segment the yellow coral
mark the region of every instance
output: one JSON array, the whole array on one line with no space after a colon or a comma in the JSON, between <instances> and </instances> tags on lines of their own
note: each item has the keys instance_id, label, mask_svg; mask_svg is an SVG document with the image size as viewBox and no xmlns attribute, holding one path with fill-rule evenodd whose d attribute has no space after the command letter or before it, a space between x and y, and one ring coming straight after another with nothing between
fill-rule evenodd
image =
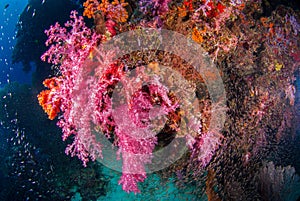
<instances>
[{"instance_id":1,"label":"yellow coral","mask_svg":"<svg viewBox=\"0 0 300 201\"><path fill-rule=\"evenodd\" d=\"M276 71L280 71L283 67L283 64L277 63L275 65L275 69Z\"/></svg>"}]
</instances>

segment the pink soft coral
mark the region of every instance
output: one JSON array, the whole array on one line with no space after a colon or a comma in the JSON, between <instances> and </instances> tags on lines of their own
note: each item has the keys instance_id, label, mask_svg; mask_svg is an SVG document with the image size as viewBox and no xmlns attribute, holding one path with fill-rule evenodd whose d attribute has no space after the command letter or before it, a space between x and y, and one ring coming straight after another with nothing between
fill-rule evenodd
<instances>
[{"instance_id":1,"label":"pink soft coral","mask_svg":"<svg viewBox=\"0 0 300 201\"><path fill-rule=\"evenodd\" d=\"M79 78L79 74L82 70L82 66L86 59L100 40L102 37L94 33L87 27L86 27L82 17L77 15L77 11L72 11L70 16L71 20L65 23L65 27L62 27L57 23L48 30L45 31L48 37L46 45L51 45L48 51L43 54L41 58L43 60L53 64L59 66L59 72L61 73L60 86L56 90L56 98L61 99L60 109L63 113L63 118L59 119L58 125L63 129L63 140L66 140L70 135L75 135L74 143L66 148L66 153L73 155L77 155L84 163L85 166L89 156L88 150L92 140L83 136L87 136L87 131L78 130L78 129L73 116L75 106L73 101L74 97L74 87L78 84L76 83ZM83 132L82 136L77 134ZM70 32L66 30L70 28Z\"/></svg>"},{"instance_id":2,"label":"pink soft coral","mask_svg":"<svg viewBox=\"0 0 300 201\"><path fill-rule=\"evenodd\" d=\"M125 103L113 108L111 91L119 81L126 80L123 64L113 60L114 55L114 51L105 51L100 44L97 50L93 48L103 39L86 27L81 17L77 17L76 12L72 12L71 17L73 19L65 24L66 28L71 28L70 32L65 28L57 24L53 26L46 32L49 37L47 45L51 44L50 48L41 58L59 66L61 76L60 85L56 92L61 101L60 109L63 115L57 124L62 128L63 134L63 140L65 140L70 136L74 136L74 141L66 149L66 153L77 157L82 160L85 167L89 159L95 160L102 157L102 145L99 141L97 135L103 133L108 139L114 133L114 145L119 148L118 156L122 156L123 165L122 170L123 174L119 182L127 192L139 192L137 185L146 178L146 174L145 165L151 162L152 153L157 142L156 133L152 131L150 121L157 116L150 113L157 105L160 105L161 111L160 115L165 115L176 110L178 103L170 100L168 93L168 89L161 84L157 79L153 81L149 80L148 88L145 92L142 88L132 90L133 94ZM142 66L138 72L141 76L148 77L144 72ZM128 80L126 88L130 90L130 80ZM115 111L118 115L112 115Z\"/></svg>"}]
</instances>

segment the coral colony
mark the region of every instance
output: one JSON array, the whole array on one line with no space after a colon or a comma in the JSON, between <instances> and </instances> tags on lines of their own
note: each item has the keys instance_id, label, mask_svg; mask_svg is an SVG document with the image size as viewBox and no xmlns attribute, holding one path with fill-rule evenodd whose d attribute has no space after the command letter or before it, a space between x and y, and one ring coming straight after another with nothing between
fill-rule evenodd
<instances>
[{"instance_id":1,"label":"coral colony","mask_svg":"<svg viewBox=\"0 0 300 201\"><path fill-rule=\"evenodd\" d=\"M134 52L112 61L110 54L102 54L101 49L102 45L121 33L132 30L138 30L143 27L172 30L181 33L201 46L207 53L210 58L219 68L224 79L241 79L236 76L242 76L249 93L244 97L228 96L228 111L229 119L238 106L238 101L233 101L239 98L249 105L244 106L245 114L236 114L240 118L235 120L236 128L235 132L239 133L240 143L250 145L241 148L245 165L255 157L266 142L266 127L260 123L271 117L277 107L281 107L285 99L292 106L295 101L294 73L299 65L299 22L293 13L285 10L275 11L268 17L262 17L255 21L252 14L261 8L259 1L241 0L204 0L200 1L186 0L181 1L161 0L144 0L134 3L123 0L87 0L84 4L83 16L95 20L92 28L87 27L82 16L76 11L71 11L70 20L63 25L57 23L44 32L49 36L46 44L50 48L41 56L42 60L53 64L57 70L57 76L46 79L43 83L47 88L38 95L39 102L51 120L58 118L58 125L63 131L63 140L70 138L74 140L66 149L66 154L79 157L85 167L88 161L102 158L102 145L98 140L94 132L102 133L118 150L116 157L122 158L123 170L119 183L126 192L139 193L138 183L146 179L146 165L151 164L152 154L162 141L175 134L175 138L184 138L190 153L188 156L194 165L199 169L207 167L226 137L230 138L228 129L224 132L209 130L212 110L209 95L202 79L186 62L179 58L180 55L174 55L160 51ZM174 67L187 81L195 83L194 92L197 96L194 110L199 112L198 116L190 115L180 107L185 97L178 97L161 80L147 74L147 70L159 71L159 63ZM131 96L115 107L112 104L113 93L120 81L125 86L138 85L137 90L129 88L125 89L132 92ZM162 137L157 135L151 125L158 114L167 118ZM278 117L279 130L275 136L279 139L284 135L282 128L292 120L288 112ZM136 71L135 76L148 80L146 86L124 76L132 70ZM254 58L259 51L265 52L263 57L259 58L261 63L260 69L255 69ZM185 127L193 127L191 132L181 132L181 124L186 124ZM222 66L222 62L231 57L226 68ZM215 173L212 169L207 176L211 179ZM226 86L226 90L235 90L233 86ZM229 68L233 75L227 77ZM212 73L208 79L216 79ZM243 115L251 115L251 118L244 118ZM271 84L272 80L280 80L276 83ZM261 71L255 75L254 70ZM188 123L184 118L190 118ZM154 110L159 106L159 111ZM150 59L147 55L153 55Z\"/></svg>"}]
</instances>

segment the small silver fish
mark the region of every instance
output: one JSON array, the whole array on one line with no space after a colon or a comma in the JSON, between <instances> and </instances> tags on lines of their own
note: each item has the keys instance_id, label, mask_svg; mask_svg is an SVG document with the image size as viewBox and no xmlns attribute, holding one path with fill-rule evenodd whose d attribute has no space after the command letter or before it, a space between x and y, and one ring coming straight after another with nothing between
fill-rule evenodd
<instances>
[{"instance_id":1,"label":"small silver fish","mask_svg":"<svg viewBox=\"0 0 300 201\"><path fill-rule=\"evenodd\" d=\"M36 9L34 9L32 16L33 18L36 14Z\"/></svg>"}]
</instances>

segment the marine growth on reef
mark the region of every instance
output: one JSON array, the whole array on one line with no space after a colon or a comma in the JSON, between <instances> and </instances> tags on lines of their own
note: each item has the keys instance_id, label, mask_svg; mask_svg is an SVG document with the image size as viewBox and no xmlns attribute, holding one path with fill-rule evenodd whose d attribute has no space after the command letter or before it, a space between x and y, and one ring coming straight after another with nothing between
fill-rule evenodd
<instances>
[{"instance_id":1,"label":"marine growth on reef","mask_svg":"<svg viewBox=\"0 0 300 201\"><path fill-rule=\"evenodd\" d=\"M145 180L156 152L169 145L172 140L183 140L187 148L181 158L159 173L162 178L177 174L179 186L193 180L200 196L205 190L208 200L236 199L249 200L251 194L258 197L269 196L274 188L268 188L268 192L257 185L266 186L265 179L273 171L276 175L282 167L275 167L269 160L276 160L269 148L271 144L284 142L292 137L297 103L295 82L300 63L299 35L300 31L299 13L288 7L279 6L267 15L262 1L242 0L203 0L199 1L143 0L138 1L114 0L88 0L82 4L84 9L82 16L75 10L71 12L69 21L64 24L56 23L46 30L48 50L41 56L42 60L52 64L55 74L42 82L46 88L38 94L38 101L51 120L57 119L57 125L62 129L63 140L72 139L65 152L82 160L84 167L90 160L105 159L104 149L108 149L100 140L100 135L109 141L117 151L115 157L122 162L122 175L119 182L125 192L140 193L138 184ZM174 52L158 49L156 43L164 36L164 30L175 32L186 38L186 47L173 45ZM129 40L119 41L120 34L139 34L136 45L145 47L126 52L133 42ZM210 89L219 86L220 77L226 94L217 100ZM116 41L119 46L114 49L105 49L109 43ZM198 71L195 65L199 61L207 71ZM200 49L191 51L189 43L198 45ZM219 112L227 115L218 119L213 116ZM184 60L184 54L190 54L191 61ZM280 197L286 196L282 185ZM92 26L86 24L88 20L92 20ZM176 56L176 50L184 53ZM127 53L118 56L120 50ZM194 51L203 55L198 57ZM216 121L224 121L221 125ZM139 36L144 41L138 41Z\"/></svg>"}]
</instances>

